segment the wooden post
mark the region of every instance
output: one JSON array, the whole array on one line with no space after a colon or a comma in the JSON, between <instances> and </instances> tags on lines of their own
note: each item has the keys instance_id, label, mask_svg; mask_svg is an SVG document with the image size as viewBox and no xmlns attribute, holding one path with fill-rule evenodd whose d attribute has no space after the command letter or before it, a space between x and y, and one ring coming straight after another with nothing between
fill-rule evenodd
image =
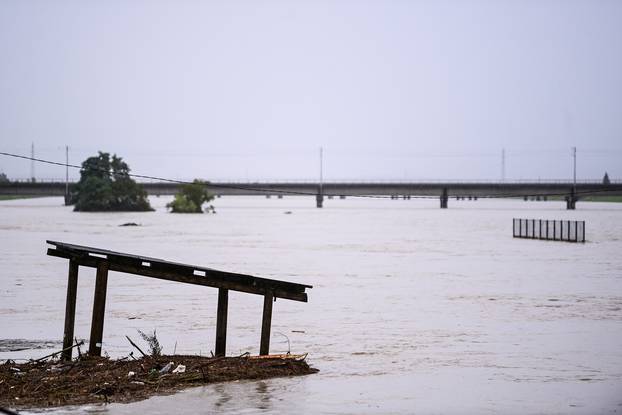
<instances>
[{"instance_id":1,"label":"wooden post","mask_svg":"<svg viewBox=\"0 0 622 415\"><path fill-rule=\"evenodd\" d=\"M106 295L107 289L108 269L109 265L107 261L100 261L97 265L97 269L94 300L92 319L89 348L89 355L94 356L101 356L103 333Z\"/></svg>"},{"instance_id":2,"label":"wooden post","mask_svg":"<svg viewBox=\"0 0 622 415\"><path fill-rule=\"evenodd\" d=\"M68 279L65 316L63 343L63 352L61 358L66 361L70 361L72 357L72 349L67 349L72 346L74 337L74 332L75 314L77 291L78 273L79 267L77 263L71 260L70 259L69 266Z\"/></svg>"},{"instance_id":3,"label":"wooden post","mask_svg":"<svg viewBox=\"0 0 622 415\"><path fill-rule=\"evenodd\" d=\"M215 355L218 357L226 355L226 344L227 324L228 302L228 289L220 288L219 287L218 296L216 330L216 334Z\"/></svg>"},{"instance_id":4,"label":"wooden post","mask_svg":"<svg viewBox=\"0 0 622 415\"><path fill-rule=\"evenodd\" d=\"M271 327L272 307L274 299L273 293L271 291L267 291L264 297L263 315L262 322L261 338L260 347L260 355L269 355L270 337Z\"/></svg>"}]
</instances>

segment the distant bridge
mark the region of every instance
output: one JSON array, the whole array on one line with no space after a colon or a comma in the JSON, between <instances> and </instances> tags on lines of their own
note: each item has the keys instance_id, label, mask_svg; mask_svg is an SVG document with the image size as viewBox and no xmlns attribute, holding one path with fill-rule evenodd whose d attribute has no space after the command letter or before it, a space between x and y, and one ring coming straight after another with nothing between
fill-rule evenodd
<instances>
[{"instance_id":1,"label":"distant bridge","mask_svg":"<svg viewBox=\"0 0 622 415\"><path fill-rule=\"evenodd\" d=\"M324 197L359 197L363 196L400 198L423 197L437 197L440 201L440 208L447 208L449 198L519 198L545 200L551 197L560 197L566 200L567 208L574 209L577 201L586 196L622 196L622 183L618 182L607 184L600 182L579 182L574 186L572 182L557 181L545 182L523 182L328 182L321 184L310 182L215 182L207 185L209 191L219 196L262 196L266 197L292 195L315 196L317 207L323 207ZM0 184L0 195L57 196L65 196L66 182L13 182ZM142 184L149 195L172 195L178 192L181 184L169 182L148 182Z\"/></svg>"}]
</instances>

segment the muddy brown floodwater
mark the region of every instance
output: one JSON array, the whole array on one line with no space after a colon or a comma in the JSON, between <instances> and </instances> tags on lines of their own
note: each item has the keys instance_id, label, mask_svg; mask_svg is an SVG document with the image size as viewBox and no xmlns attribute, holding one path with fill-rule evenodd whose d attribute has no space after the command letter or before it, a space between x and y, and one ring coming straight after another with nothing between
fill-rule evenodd
<instances>
[{"instance_id":1,"label":"muddy brown floodwater","mask_svg":"<svg viewBox=\"0 0 622 415\"><path fill-rule=\"evenodd\" d=\"M213 384L128 404L62 408L55 413L229 413L499 413L506 414L553 413L575 414L620 413L622 404L622 204L578 202L576 211L566 211L563 202L528 202L513 200L450 201L448 210L438 209L438 200L326 200L324 209L316 209L312 198L227 197L216 200L217 215L172 215L164 210L168 198L150 198L157 211L148 213L75 213L63 206L61 197L0 202L0 338L54 343L62 339L67 272L67 261L46 256L46 238L313 285L306 303L279 300L274 304L271 353L309 353L307 362L321 371L313 376ZM209 356L215 341L217 290L112 273L109 278L103 350L115 359L128 352L125 336L155 329L166 353ZM229 355L258 352L263 298L254 295L230 293L227 349ZM587 243L577 244L512 238L512 218L586 220ZM95 272L81 268L77 298L76 338L88 340ZM53 346L0 352L0 358L37 358L58 349ZM131 221L142 226L119 227Z\"/></svg>"}]
</instances>

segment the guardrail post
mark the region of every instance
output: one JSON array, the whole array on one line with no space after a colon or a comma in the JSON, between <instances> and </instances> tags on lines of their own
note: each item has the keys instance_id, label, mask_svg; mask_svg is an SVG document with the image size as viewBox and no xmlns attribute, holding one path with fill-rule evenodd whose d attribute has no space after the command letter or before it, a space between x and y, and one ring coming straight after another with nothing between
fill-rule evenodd
<instances>
[{"instance_id":1,"label":"guardrail post","mask_svg":"<svg viewBox=\"0 0 622 415\"><path fill-rule=\"evenodd\" d=\"M66 304L63 342L63 347L62 360L70 361L72 357L72 349L68 349L73 345L74 333L75 313L77 292L78 274L79 267L77 263L70 259L69 263L68 282Z\"/></svg>"},{"instance_id":2,"label":"guardrail post","mask_svg":"<svg viewBox=\"0 0 622 415\"><path fill-rule=\"evenodd\" d=\"M228 303L228 289L223 288L219 288L218 295L216 330L216 334L215 355L218 357L226 355L226 345L227 325Z\"/></svg>"},{"instance_id":3,"label":"guardrail post","mask_svg":"<svg viewBox=\"0 0 622 415\"><path fill-rule=\"evenodd\" d=\"M269 351L271 330L272 304L273 306L274 297L272 291L267 291L264 297L264 302L262 320L261 338L260 345L260 355L268 355Z\"/></svg>"},{"instance_id":4,"label":"guardrail post","mask_svg":"<svg viewBox=\"0 0 622 415\"><path fill-rule=\"evenodd\" d=\"M102 261L97 264L97 268L94 301L92 319L89 348L89 355L94 356L101 356L105 310L106 294L107 290L108 268L109 266L107 261Z\"/></svg>"}]
</instances>

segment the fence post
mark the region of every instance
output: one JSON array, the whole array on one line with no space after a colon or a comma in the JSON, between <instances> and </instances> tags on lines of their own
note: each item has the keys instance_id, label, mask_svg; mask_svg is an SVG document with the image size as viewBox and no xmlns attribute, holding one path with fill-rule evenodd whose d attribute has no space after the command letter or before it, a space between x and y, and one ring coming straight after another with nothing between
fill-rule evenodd
<instances>
[{"instance_id":1,"label":"fence post","mask_svg":"<svg viewBox=\"0 0 622 415\"><path fill-rule=\"evenodd\" d=\"M549 240L549 220L546 220L546 239Z\"/></svg>"},{"instance_id":2,"label":"fence post","mask_svg":"<svg viewBox=\"0 0 622 415\"><path fill-rule=\"evenodd\" d=\"M535 239L535 219L532 219L532 239Z\"/></svg>"}]
</instances>

